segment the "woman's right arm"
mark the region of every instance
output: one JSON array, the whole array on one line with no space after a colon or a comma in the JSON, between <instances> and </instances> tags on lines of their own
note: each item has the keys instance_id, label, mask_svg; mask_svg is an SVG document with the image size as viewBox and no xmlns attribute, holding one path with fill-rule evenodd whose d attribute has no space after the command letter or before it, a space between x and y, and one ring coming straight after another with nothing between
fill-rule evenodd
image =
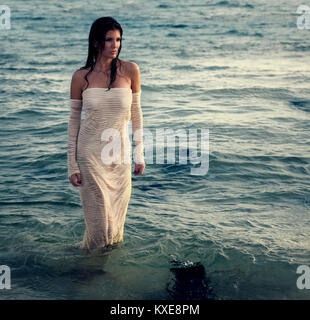
<instances>
[{"instance_id":1,"label":"woman's right arm","mask_svg":"<svg viewBox=\"0 0 310 320\"><path fill-rule=\"evenodd\" d=\"M83 80L80 72L76 71L73 75L71 80L70 105L71 105L70 116L68 123L68 149L67 153L68 167L68 177L71 183L76 186L80 185L78 179L77 179L80 174L80 170L76 159L77 141L81 121L82 103L82 86ZM72 175L77 174L75 181L71 181Z\"/></svg>"}]
</instances>

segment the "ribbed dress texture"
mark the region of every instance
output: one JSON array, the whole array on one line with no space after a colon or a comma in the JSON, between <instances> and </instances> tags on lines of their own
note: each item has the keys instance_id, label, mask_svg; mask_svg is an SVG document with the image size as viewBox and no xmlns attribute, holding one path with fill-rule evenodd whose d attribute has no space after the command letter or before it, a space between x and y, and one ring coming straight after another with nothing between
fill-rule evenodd
<instances>
[{"instance_id":1,"label":"ribbed dress texture","mask_svg":"<svg viewBox=\"0 0 310 320\"><path fill-rule=\"evenodd\" d=\"M134 162L139 163L144 162L142 132L143 128L142 113L140 100L141 91L133 94L131 88L111 88L108 92L106 88L89 88L83 91L82 100L71 99L71 111L68 126L68 178L74 173L80 173L82 185L78 187L84 214L85 230L83 239L80 243L80 248L95 249L123 241L124 226L128 205L131 195L131 177L132 173L131 156L131 142L129 138L128 121L132 120L132 131L134 135L135 146L134 155ZM85 116L81 124L82 106L84 110Z\"/></svg>"}]
</instances>

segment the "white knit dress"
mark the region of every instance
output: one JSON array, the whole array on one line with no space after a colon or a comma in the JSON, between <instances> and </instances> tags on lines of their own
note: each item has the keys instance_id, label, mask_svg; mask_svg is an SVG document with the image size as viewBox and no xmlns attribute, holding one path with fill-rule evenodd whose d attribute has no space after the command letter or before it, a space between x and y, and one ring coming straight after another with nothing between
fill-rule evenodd
<instances>
[{"instance_id":1,"label":"white knit dress","mask_svg":"<svg viewBox=\"0 0 310 320\"><path fill-rule=\"evenodd\" d=\"M138 163L144 162L142 132L143 128L142 113L140 101L141 91L133 94L131 88L111 88L108 92L106 88L87 88L82 95L82 100L71 99L71 112L68 127L68 174L69 178L73 173L81 173L81 184L79 188L80 196L84 213L85 227L84 237L80 244L80 248L95 249L123 241L124 224L131 193L131 177L132 173L131 154L131 142L129 138L128 125L131 119L135 144L134 161ZM81 117L82 107L84 108L85 116L81 124Z\"/></svg>"}]
</instances>

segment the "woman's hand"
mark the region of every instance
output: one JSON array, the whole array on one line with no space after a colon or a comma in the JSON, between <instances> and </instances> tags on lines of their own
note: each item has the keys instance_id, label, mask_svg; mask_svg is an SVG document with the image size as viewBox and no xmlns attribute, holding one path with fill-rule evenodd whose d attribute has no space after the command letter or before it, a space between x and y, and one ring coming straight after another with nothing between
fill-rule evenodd
<instances>
[{"instance_id":1,"label":"woman's hand","mask_svg":"<svg viewBox=\"0 0 310 320\"><path fill-rule=\"evenodd\" d=\"M143 173L145 166L145 162L141 164L135 163L135 168L134 173L136 176L139 175L143 174Z\"/></svg>"},{"instance_id":2,"label":"woman's hand","mask_svg":"<svg viewBox=\"0 0 310 320\"><path fill-rule=\"evenodd\" d=\"M80 187L82 183L81 182L81 178L80 173L74 173L74 175L73 173L69 179L72 185L78 187L79 185Z\"/></svg>"}]
</instances>

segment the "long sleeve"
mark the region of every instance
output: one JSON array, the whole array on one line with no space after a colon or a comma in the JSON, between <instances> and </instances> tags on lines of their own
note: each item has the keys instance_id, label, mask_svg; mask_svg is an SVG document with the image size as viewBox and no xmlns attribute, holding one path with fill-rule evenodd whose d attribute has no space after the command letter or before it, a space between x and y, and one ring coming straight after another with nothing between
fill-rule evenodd
<instances>
[{"instance_id":1,"label":"long sleeve","mask_svg":"<svg viewBox=\"0 0 310 320\"><path fill-rule=\"evenodd\" d=\"M144 155L143 134L143 118L141 106L141 89L140 91L136 93L132 93L131 117L132 123L132 128L134 141L135 145L134 152L134 162L140 164L145 162L144 159Z\"/></svg>"},{"instance_id":2,"label":"long sleeve","mask_svg":"<svg viewBox=\"0 0 310 320\"><path fill-rule=\"evenodd\" d=\"M68 123L68 149L67 153L68 167L68 177L72 177L70 176L75 173L80 173L80 171L76 158L77 140L81 122L82 100L74 99L70 99L71 108L70 117Z\"/></svg>"}]
</instances>

